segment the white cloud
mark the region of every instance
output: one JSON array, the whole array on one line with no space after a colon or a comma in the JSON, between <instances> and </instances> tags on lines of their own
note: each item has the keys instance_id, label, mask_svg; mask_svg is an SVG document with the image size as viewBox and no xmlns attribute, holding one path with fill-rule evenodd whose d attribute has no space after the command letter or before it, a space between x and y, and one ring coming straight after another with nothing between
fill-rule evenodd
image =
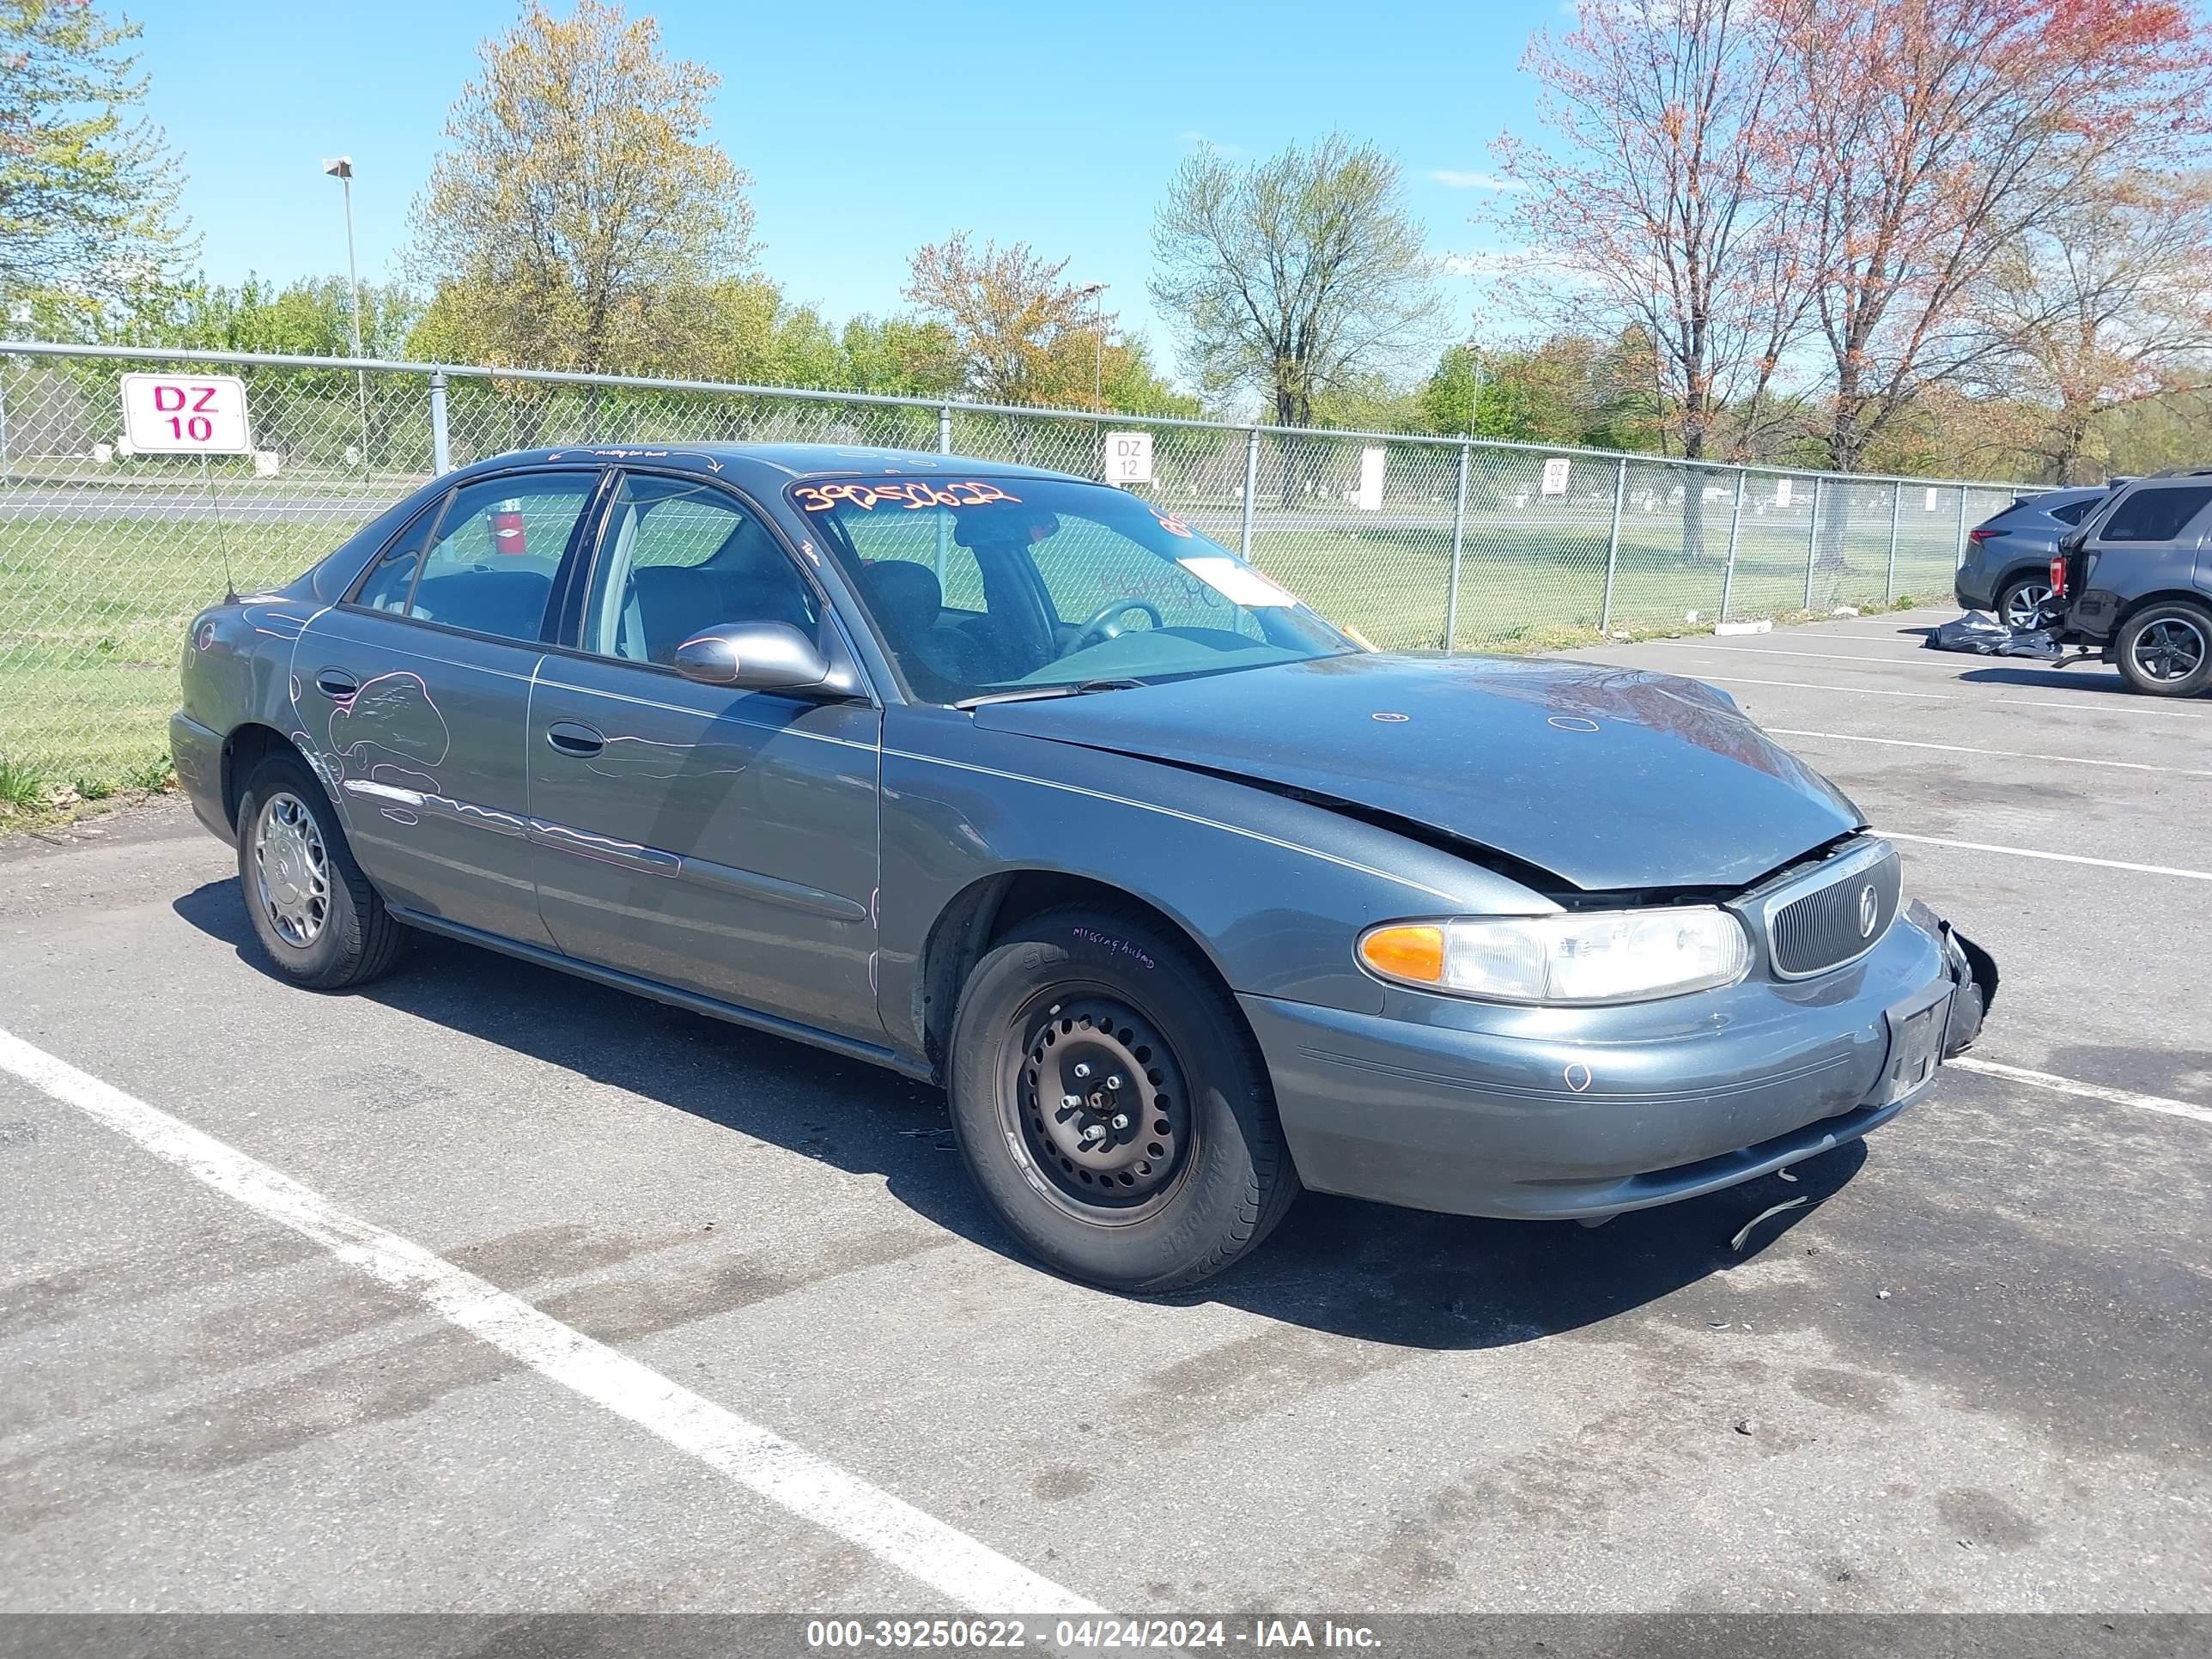
<instances>
[{"instance_id":1,"label":"white cloud","mask_svg":"<svg viewBox=\"0 0 2212 1659\"><path fill-rule=\"evenodd\" d=\"M1429 175L1436 182L1451 189L1500 191L1516 191L1528 188L1524 181L1483 171L1438 169Z\"/></svg>"}]
</instances>

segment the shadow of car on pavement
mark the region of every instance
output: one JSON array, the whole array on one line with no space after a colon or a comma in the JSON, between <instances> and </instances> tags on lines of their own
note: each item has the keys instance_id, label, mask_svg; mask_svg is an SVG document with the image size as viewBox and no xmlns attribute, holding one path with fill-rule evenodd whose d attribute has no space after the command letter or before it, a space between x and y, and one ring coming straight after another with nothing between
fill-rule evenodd
<instances>
[{"instance_id":1,"label":"shadow of car on pavement","mask_svg":"<svg viewBox=\"0 0 2212 1659\"><path fill-rule=\"evenodd\" d=\"M1867 1157L1856 1141L1796 1165L1794 1183L1770 1176L1715 1194L1620 1217L1601 1227L1456 1218L1308 1193L1258 1252L1218 1278L1165 1300L1192 1304L1216 1302L1286 1323L1369 1341L1417 1348L1486 1348L1523 1342L1606 1321L1774 1250L1797 1222L1854 1177ZM928 1220L1036 1271L969 1183L938 1091L870 1065L603 987L540 966L431 935L418 935L397 972L353 994L853 1172L881 1176L892 1194ZM211 882L173 901L174 914L199 931L234 947L241 958L307 1005L319 995L283 981L265 962L234 881ZM1741 1255L1729 1249L1736 1230L1770 1206L1801 1197L1811 1201L1763 1223Z\"/></svg>"}]
</instances>

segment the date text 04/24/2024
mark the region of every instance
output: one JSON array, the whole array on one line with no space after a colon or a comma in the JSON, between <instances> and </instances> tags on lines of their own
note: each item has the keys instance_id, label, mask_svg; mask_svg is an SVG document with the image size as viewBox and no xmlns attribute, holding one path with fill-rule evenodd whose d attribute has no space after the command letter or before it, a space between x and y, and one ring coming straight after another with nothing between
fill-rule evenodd
<instances>
[{"instance_id":1,"label":"date text 04/24/2024","mask_svg":"<svg viewBox=\"0 0 2212 1659\"><path fill-rule=\"evenodd\" d=\"M1238 1624L1218 1619L1095 1618L1031 1621L1017 1616L1006 1618L859 1620L854 1619L810 1620L805 1642L809 1650L1049 1648L1065 1650L1194 1650L1210 1649L1375 1650L1382 1645L1370 1626L1301 1619L1261 1618Z\"/></svg>"}]
</instances>

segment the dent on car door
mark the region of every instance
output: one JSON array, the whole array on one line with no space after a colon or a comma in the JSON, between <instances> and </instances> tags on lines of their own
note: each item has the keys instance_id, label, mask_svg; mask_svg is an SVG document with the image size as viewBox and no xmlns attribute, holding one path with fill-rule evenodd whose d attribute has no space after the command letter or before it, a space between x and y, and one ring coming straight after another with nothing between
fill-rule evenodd
<instances>
[{"instance_id":1,"label":"dent on car door","mask_svg":"<svg viewBox=\"0 0 2212 1659\"><path fill-rule=\"evenodd\" d=\"M613 493L583 600L574 649L549 654L533 687L528 743L534 863L541 915L561 949L574 957L863 1042L882 1038L873 997L878 714L873 704L695 684L673 669L676 648L701 630L722 623L772 622L798 626L834 655L843 649L822 600L758 516L729 491L696 479L632 474Z\"/></svg>"},{"instance_id":2,"label":"dent on car door","mask_svg":"<svg viewBox=\"0 0 2212 1659\"><path fill-rule=\"evenodd\" d=\"M497 476L458 487L410 525L372 563L348 601L316 615L295 644L292 694L302 737L344 811L355 855L392 904L526 943L550 944L538 912L525 831L528 803L524 746L530 693L552 582L601 477L595 471Z\"/></svg>"}]
</instances>

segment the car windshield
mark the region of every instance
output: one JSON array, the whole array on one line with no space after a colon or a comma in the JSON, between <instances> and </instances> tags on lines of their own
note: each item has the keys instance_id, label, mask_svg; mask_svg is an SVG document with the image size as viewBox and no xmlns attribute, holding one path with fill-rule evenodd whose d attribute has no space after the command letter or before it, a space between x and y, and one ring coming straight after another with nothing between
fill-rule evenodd
<instances>
[{"instance_id":1,"label":"car windshield","mask_svg":"<svg viewBox=\"0 0 2212 1659\"><path fill-rule=\"evenodd\" d=\"M945 704L1001 695L1046 694L1103 684L1146 683L1338 654L1359 649L1291 596L1174 515L1115 487L1045 478L946 475L806 482L792 486L789 497L854 581L913 696Z\"/></svg>"}]
</instances>

